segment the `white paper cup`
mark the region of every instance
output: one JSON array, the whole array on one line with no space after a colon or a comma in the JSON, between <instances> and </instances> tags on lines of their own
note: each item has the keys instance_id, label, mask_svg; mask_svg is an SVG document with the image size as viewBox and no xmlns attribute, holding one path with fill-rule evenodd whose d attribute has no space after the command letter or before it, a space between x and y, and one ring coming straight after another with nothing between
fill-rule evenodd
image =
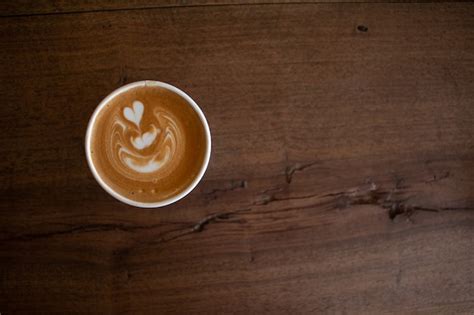
<instances>
[{"instance_id":1,"label":"white paper cup","mask_svg":"<svg viewBox=\"0 0 474 315\"><path fill-rule=\"evenodd\" d=\"M115 198L122 202L133 206L145 208L153 208L162 207L174 203L188 195L196 186L202 178L207 168L210 159L211 151L211 136L209 127L205 115L193 99L181 90L169 84L158 81L146 80L128 84L117 89L110 94L104 99L100 103L95 110L88 124L85 141L85 148L87 161L92 173L97 181L102 187L106 191ZM178 194L169 198L156 202L151 203L135 201L127 198L114 190L109 186L105 182L97 171L91 157L91 151L92 129L96 122L97 117L100 111L114 98L118 95L132 88L142 86L158 86L169 90L177 94L186 100L189 105L193 108L198 115L205 131L206 141L206 148L204 160L199 172L189 186Z\"/></svg>"}]
</instances>

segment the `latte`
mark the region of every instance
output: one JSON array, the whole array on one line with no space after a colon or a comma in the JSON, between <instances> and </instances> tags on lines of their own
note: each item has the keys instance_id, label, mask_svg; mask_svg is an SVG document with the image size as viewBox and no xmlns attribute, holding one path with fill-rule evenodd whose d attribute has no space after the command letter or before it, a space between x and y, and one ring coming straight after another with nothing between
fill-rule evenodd
<instances>
[{"instance_id":1,"label":"latte","mask_svg":"<svg viewBox=\"0 0 474 315\"><path fill-rule=\"evenodd\" d=\"M114 92L101 103L91 118L86 138L86 151L91 169L98 181L107 191L120 200L136 206L149 207L163 206L184 197L198 182L206 169L210 153L210 135L207 123L200 109L188 95L170 85L154 81L142 81L127 85Z\"/></svg>"}]
</instances>

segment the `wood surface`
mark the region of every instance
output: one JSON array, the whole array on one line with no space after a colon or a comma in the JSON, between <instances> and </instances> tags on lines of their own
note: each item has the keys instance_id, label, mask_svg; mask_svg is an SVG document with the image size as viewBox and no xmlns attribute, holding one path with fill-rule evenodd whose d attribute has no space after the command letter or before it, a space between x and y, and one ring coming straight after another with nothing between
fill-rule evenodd
<instances>
[{"instance_id":1,"label":"wood surface","mask_svg":"<svg viewBox=\"0 0 474 315\"><path fill-rule=\"evenodd\" d=\"M38 0L34 1L28 0L17 0L13 1L0 1L0 17L15 16L45 15L50 14L79 13L111 11L136 10L142 10L162 8L205 6L232 6L247 5L275 5L273 4L285 5L331 3L433 3L464 2L471 2L464 0L84 0Z\"/></svg>"},{"instance_id":2,"label":"wood surface","mask_svg":"<svg viewBox=\"0 0 474 315\"><path fill-rule=\"evenodd\" d=\"M392 314L474 313L474 5L469 3L379 4L323 4L200 6L7 17L0 18L0 258L0 314L68 313L129 314L203 313ZM174 84L189 93L206 113L213 135L212 159L203 181L187 198L171 206L152 210L133 208L114 200L97 185L86 164L83 142L88 119L100 100L122 84L152 78Z\"/></svg>"}]
</instances>

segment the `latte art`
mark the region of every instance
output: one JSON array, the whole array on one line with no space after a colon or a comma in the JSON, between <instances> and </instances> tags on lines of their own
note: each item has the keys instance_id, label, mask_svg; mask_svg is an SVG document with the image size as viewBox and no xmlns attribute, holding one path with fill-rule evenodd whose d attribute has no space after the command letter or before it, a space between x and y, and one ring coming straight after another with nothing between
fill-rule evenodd
<instances>
[{"instance_id":1,"label":"latte art","mask_svg":"<svg viewBox=\"0 0 474 315\"><path fill-rule=\"evenodd\" d=\"M152 81L142 81L123 87L115 92L102 103L92 117L86 140L86 148L91 169L101 185L115 197L130 204L148 207L163 205L174 198L180 198L189 192L202 176L209 160L210 152L210 137L207 124L199 109L187 95L173 87L163 83Z\"/></svg>"},{"instance_id":2,"label":"latte art","mask_svg":"<svg viewBox=\"0 0 474 315\"><path fill-rule=\"evenodd\" d=\"M169 166L169 162L176 158L177 151L182 154L182 150L185 145L183 137L176 121L167 113L156 108L150 110L152 117L152 122L148 125L141 124L143 116L145 112L145 105L136 99L131 107L125 107L122 112L115 115L112 124L112 129L110 133L110 141L111 145L107 147L107 155L119 172L123 175L131 179L136 179L142 181L151 181L155 178L155 173Z\"/></svg>"}]
</instances>

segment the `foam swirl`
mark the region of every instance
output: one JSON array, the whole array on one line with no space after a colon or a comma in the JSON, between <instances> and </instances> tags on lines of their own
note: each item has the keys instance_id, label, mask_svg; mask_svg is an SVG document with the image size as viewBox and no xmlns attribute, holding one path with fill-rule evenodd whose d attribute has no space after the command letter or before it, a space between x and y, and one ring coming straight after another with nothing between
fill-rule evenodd
<instances>
[{"instance_id":1,"label":"foam swirl","mask_svg":"<svg viewBox=\"0 0 474 315\"><path fill-rule=\"evenodd\" d=\"M126 107L120 112L118 112L112 117L110 131L110 140L107 149L107 154L109 159L116 170L121 174L129 179L147 182L156 180L157 174L165 171L171 168L176 157L181 154L184 146L180 129L172 116L156 107L146 109L143 103L137 100L133 102L131 107Z\"/></svg>"}]
</instances>

